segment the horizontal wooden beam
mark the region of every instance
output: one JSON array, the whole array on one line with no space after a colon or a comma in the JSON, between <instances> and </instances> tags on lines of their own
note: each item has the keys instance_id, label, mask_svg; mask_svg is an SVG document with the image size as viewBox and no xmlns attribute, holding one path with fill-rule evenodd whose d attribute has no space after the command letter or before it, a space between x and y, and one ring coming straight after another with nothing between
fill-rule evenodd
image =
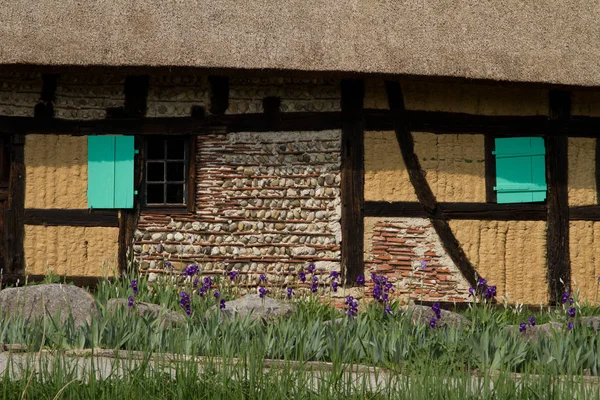
<instances>
[{"instance_id":1,"label":"horizontal wooden beam","mask_svg":"<svg viewBox=\"0 0 600 400\"><path fill-rule=\"evenodd\" d=\"M436 213L429 213L417 202L393 202L365 201L365 216L372 217L395 217L440 218L435 215L451 220L500 220L504 221L519 220L544 221L548 218L546 204L540 203L500 204L457 202L447 202L437 203ZM600 221L600 205L569 207L569 220L594 221Z\"/></svg>"},{"instance_id":2,"label":"horizontal wooden beam","mask_svg":"<svg viewBox=\"0 0 600 400\"><path fill-rule=\"evenodd\" d=\"M64 226L99 227L119 227L118 210L100 210L72 209L25 209L24 214L24 225Z\"/></svg>"}]
</instances>

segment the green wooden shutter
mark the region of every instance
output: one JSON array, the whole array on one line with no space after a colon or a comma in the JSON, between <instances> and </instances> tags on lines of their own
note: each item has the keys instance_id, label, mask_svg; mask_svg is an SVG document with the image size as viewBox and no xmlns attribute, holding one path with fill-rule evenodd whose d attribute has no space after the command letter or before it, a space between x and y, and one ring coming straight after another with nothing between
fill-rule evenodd
<instances>
[{"instance_id":1,"label":"green wooden shutter","mask_svg":"<svg viewBox=\"0 0 600 400\"><path fill-rule=\"evenodd\" d=\"M516 203L545 201L547 188L545 174L545 149L543 137L520 137L518 138L495 138L495 149L493 153L496 157L496 179L497 203Z\"/></svg>"},{"instance_id":2,"label":"green wooden shutter","mask_svg":"<svg viewBox=\"0 0 600 400\"><path fill-rule=\"evenodd\" d=\"M88 136L88 208L133 208L134 182L134 136Z\"/></svg>"}]
</instances>

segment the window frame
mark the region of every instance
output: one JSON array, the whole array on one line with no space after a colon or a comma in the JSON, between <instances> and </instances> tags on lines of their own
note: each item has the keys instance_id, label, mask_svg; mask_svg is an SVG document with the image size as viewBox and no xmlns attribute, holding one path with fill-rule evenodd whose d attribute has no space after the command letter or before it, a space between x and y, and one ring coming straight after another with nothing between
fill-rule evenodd
<instances>
[{"instance_id":1,"label":"window frame","mask_svg":"<svg viewBox=\"0 0 600 400\"><path fill-rule=\"evenodd\" d=\"M195 211L195 153L193 143L192 136L170 135L143 136L142 151L142 178L140 191L141 205L142 210L180 212ZM183 139L184 145L184 156L183 160L184 170L184 177L183 181L175 181L178 183L183 183L184 189L183 198L186 203L148 203L147 191L149 182L151 183L154 181L148 181L148 164L154 162L148 158L149 150L149 145L156 140L163 140L164 154L163 163L167 163L169 160L166 153L167 147L166 141L170 139L177 139ZM170 181L166 178L167 171L165 167L165 180L161 182L155 181L164 185L164 199L166 202L166 196L167 186ZM161 162L157 158L155 162ZM171 161L179 161L179 159Z\"/></svg>"}]
</instances>

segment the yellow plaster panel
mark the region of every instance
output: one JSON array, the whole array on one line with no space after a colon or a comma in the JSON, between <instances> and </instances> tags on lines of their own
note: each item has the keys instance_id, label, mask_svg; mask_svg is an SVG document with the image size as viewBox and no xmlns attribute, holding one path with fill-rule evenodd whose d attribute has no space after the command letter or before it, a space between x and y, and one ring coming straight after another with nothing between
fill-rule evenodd
<instances>
[{"instance_id":1,"label":"yellow plaster panel","mask_svg":"<svg viewBox=\"0 0 600 400\"><path fill-rule=\"evenodd\" d=\"M573 91L572 94L572 109L571 111L572 115L576 115L597 117L600 116L600 91Z\"/></svg>"},{"instance_id":2,"label":"yellow plaster panel","mask_svg":"<svg viewBox=\"0 0 600 400\"><path fill-rule=\"evenodd\" d=\"M572 137L568 139L568 185L569 205L573 206L592 205L597 204L595 169L595 155L596 139L592 138L574 138Z\"/></svg>"},{"instance_id":3,"label":"yellow plaster panel","mask_svg":"<svg viewBox=\"0 0 600 400\"><path fill-rule=\"evenodd\" d=\"M498 296L507 296L509 303L539 304L548 302L548 287L546 275L546 223L542 221L496 221L454 220L449 222L452 230L465 253L480 275L486 279L490 285L497 285Z\"/></svg>"},{"instance_id":4,"label":"yellow plaster panel","mask_svg":"<svg viewBox=\"0 0 600 400\"><path fill-rule=\"evenodd\" d=\"M599 283L598 278L600 275L600 222L584 221L571 221L569 237L570 243L571 273L573 288L579 291L579 300L589 302L596 304L600 300Z\"/></svg>"},{"instance_id":5,"label":"yellow plaster panel","mask_svg":"<svg viewBox=\"0 0 600 400\"><path fill-rule=\"evenodd\" d=\"M439 111L486 115L548 115L548 91L545 89L512 85L434 82L423 82L405 79L402 84L406 109L412 110Z\"/></svg>"},{"instance_id":6,"label":"yellow plaster panel","mask_svg":"<svg viewBox=\"0 0 600 400\"><path fill-rule=\"evenodd\" d=\"M24 249L27 274L46 274L50 271L59 275L84 276L111 276L115 273L118 248L118 228L91 227L51 226L25 225Z\"/></svg>"},{"instance_id":7,"label":"yellow plaster panel","mask_svg":"<svg viewBox=\"0 0 600 400\"><path fill-rule=\"evenodd\" d=\"M379 79L367 79L365 83L364 108L369 109L389 109L386 91L385 90L384 81Z\"/></svg>"},{"instance_id":8,"label":"yellow plaster panel","mask_svg":"<svg viewBox=\"0 0 600 400\"><path fill-rule=\"evenodd\" d=\"M374 132L365 132L364 137L364 166L365 170L364 174L365 200L370 201L417 201L413 186L410 181L407 170L405 166L394 131Z\"/></svg>"},{"instance_id":9,"label":"yellow plaster panel","mask_svg":"<svg viewBox=\"0 0 600 400\"><path fill-rule=\"evenodd\" d=\"M87 136L51 135L35 135L26 135L24 151L25 173L25 207L47 209L58 208L81 209L87 208Z\"/></svg>"},{"instance_id":10,"label":"yellow plaster panel","mask_svg":"<svg viewBox=\"0 0 600 400\"><path fill-rule=\"evenodd\" d=\"M426 175L429 184L438 201L443 202L486 202L485 185L485 160L484 139L483 135L451 134L438 135L429 133L414 133L415 152Z\"/></svg>"}]
</instances>

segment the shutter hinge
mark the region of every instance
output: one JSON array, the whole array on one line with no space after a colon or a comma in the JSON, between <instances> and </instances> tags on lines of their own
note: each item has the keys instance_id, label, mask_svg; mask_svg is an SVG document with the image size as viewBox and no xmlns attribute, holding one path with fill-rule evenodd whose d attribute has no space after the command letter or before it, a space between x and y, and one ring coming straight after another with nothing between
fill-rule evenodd
<instances>
[{"instance_id":1,"label":"shutter hinge","mask_svg":"<svg viewBox=\"0 0 600 400\"><path fill-rule=\"evenodd\" d=\"M140 152L138 149L134 149L134 154L138 155Z\"/></svg>"},{"instance_id":2,"label":"shutter hinge","mask_svg":"<svg viewBox=\"0 0 600 400\"><path fill-rule=\"evenodd\" d=\"M135 189L133 193L135 194L133 195L138 195L138 191L136 190Z\"/></svg>"}]
</instances>

